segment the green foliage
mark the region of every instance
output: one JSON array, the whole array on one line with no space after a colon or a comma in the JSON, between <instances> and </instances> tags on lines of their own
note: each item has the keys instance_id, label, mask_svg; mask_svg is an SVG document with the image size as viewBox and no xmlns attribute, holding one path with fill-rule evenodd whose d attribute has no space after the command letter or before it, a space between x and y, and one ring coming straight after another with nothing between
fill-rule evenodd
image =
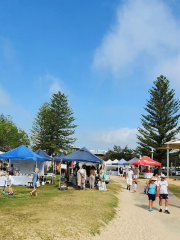
<instances>
[{"instance_id":1,"label":"green foliage","mask_svg":"<svg viewBox=\"0 0 180 240\"><path fill-rule=\"evenodd\" d=\"M155 82L154 80L154 86L149 90L150 96L150 100L148 100L145 109L148 115L142 115L141 122L143 127L138 129L140 135L137 135L138 141L138 145L139 143L138 149L143 155L147 155L151 156L150 153L152 148L155 149L154 155L154 159L159 160L161 163L166 156L166 150L162 150L156 149L162 146L165 142L170 141L174 139L177 133L179 133L180 129L178 125L178 121L180 116L179 112L180 106L180 102L174 98L175 92L172 88L172 90L169 89L169 80L165 77L161 75Z\"/></svg>"},{"instance_id":2,"label":"green foliage","mask_svg":"<svg viewBox=\"0 0 180 240\"><path fill-rule=\"evenodd\" d=\"M180 186L177 186L173 184L169 184L168 189L169 187L169 189L174 195L180 199Z\"/></svg>"},{"instance_id":3,"label":"green foliage","mask_svg":"<svg viewBox=\"0 0 180 240\"><path fill-rule=\"evenodd\" d=\"M110 159L112 160L116 159L121 160L122 158L126 160L129 160L135 157L139 157L136 151L132 149L129 149L128 146L125 146L125 148L121 148L120 146L114 145L113 149L115 150L109 150L105 155L103 159L106 160Z\"/></svg>"},{"instance_id":4,"label":"green foliage","mask_svg":"<svg viewBox=\"0 0 180 240\"><path fill-rule=\"evenodd\" d=\"M68 149L70 145L74 143L76 139L71 137L75 132L74 128L78 126L73 124L74 119L72 109L68 105L68 101L67 96L60 92L56 93L58 94L53 94L51 100L50 98L50 103L45 102L40 108L33 123L33 126L31 132L31 139L33 143L33 150L37 149L41 147L44 150L50 155L59 153L60 151Z\"/></svg>"},{"instance_id":5,"label":"green foliage","mask_svg":"<svg viewBox=\"0 0 180 240\"><path fill-rule=\"evenodd\" d=\"M28 135L25 131L19 128L18 130L17 126L12 122L12 118L10 116L6 117L2 114L1 113L0 120L0 151L4 151L5 152L22 145L28 145L30 144L29 140Z\"/></svg>"}]
</instances>

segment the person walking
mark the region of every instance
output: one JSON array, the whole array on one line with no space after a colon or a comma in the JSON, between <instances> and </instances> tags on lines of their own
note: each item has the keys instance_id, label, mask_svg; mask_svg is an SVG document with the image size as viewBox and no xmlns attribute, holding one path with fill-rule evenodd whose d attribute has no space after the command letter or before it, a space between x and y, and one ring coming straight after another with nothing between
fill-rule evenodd
<instances>
[{"instance_id":1,"label":"person walking","mask_svg":"<svg viewBox=\"0 0 180 240\"><path fill-rule=\"evenodd\" d=\"M119 169L119 176L122 177L123 177L123 168L121 166Z\"/></svg>"},{"instance_id":2,"label":"person walking","mask_svg":"<svg viewBox=\"0 0 180 240\"><path fill-rule=\"evenodd\" d=\"M13 191L12 187L13 183L13 177L11 175L9 170L7 173L7 177L6 184L8 181L9 187L9 193L7 194L12 195L13 195Z\"/></svg>"},{"instance_id":3,"label":"person walking","mask_svg":"<svg viewBox=\"0 0 180 240\"><path fill-rule=\"evenodd\" d=\"M90 172L90 189L94 189L95 179L95 170L94 166L92 166Z\"/></svg>"},{"instance_id":4,"label":"person walking","mask_svg":"<svg viewBox=\"0 0 180 240\"><path fill-rule=\"evenodd\" d=\"M139 170L138 166L135 166L133 173L134 171L134 180L137 180L139 177Z\"/></svg>"},{"instance_id":5,"label":"person walking","mask_svg":"<svg viewBox=\"0 0 180 240\"><path fill-rule=\"evenodd\" d=\"M150 179L148 186L147 184L146 193L147 196L148 194L149 204L149 210L150 212L153 211L153 202L155 201L157 193L157 185L155 183L157 179L153 177Z\"/></svg>"},{"instance_id":6,"label":"person walking","mask_svg":"<svg viewBox=\"0 0 180 240\"><path fill-rule=\"evenodd\" d=\"M124 164L123 169L123 175L125 178L126 180L126 168Z\"/></svg>"},{"instance_id":7,"label":"person walking","mask_svg":"<svg viewBox=\"0 0 180 240\"><path fill-rule=\"evenodd\" d=\"M160 208L159 212L162 212L162 202L164 198L165 201L165 212L166 214L170 214L170 212L168 210L168 183L165 179L165 175L163 173L161 176L161 180L159 181L157 187L158 185L158 189L159 203Z\"/></svg>"},{"instance_id":8,"label":"person walking","mask_svg":"<svg viewBox=\"0 0 180 240\"><path fill-rule=\"evenodd\" d=\"M131 167L129 167L127 173L126 172L127 176L127 191L129 188L129 192L132 185L133 174L134 174L132 170L131 171Z\"/></svg>"},{"instance_id":9,"label":"person walking","mask_svg":"<svg viewBox=\"0 0 180 240\"><path fill-rule=\"evenodd\" d=\"M134 193L136 193L137 187L137 182L135 181L133 181L133 187Z\"/></svg>"},{"instance_id":10,"label":"person walking","mask_svg":"<svg viewBox=\"0 0 180 240\"><path fill-rule=\"evenodd\" d=\"M36 197L37 196L38 196L37 192L38 186L39 188L37 181L40 182L38 181L40 177L39 173L39 169L37 168L35 168L35 172L33 174L33 185L34 189L31 193L30 191L30 194L32 197L34 192Z\"/></svg>"}]
</instances>

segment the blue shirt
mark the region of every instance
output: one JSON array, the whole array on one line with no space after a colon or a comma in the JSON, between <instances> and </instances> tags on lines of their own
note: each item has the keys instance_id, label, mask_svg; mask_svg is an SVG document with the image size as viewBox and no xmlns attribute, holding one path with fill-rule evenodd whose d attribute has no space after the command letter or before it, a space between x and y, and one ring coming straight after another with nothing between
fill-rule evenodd
<instances>
[{"instance_id":1,"label":"blue shirt","mask_svg":"<svg viewBox=\"0 0 180 240\"><path fill-rule=\"evenodd\" d=\"M38 177L38 173L34 172L33 187L34 186L36 186L37 179Z\"/></svg>"},{"instance_id":2,"label":"blue shirt","mask_svg":"<svg viewBox=\"0 0 180 240\"><path fill-rule=\"evenodd\" d=\"M149 184L149 186L148 193L151 194L156 194L156 185L155 184L153 185Z\"/></svg>"}]
</instances>

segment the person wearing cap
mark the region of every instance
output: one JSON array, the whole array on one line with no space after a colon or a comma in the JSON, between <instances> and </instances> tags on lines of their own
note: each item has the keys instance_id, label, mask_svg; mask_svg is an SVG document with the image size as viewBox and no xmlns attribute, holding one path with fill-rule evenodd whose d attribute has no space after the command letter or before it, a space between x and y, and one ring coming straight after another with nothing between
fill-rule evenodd
<instances>
[{"instance_id":1,"label":"person wearing cap","mask_svg":"<svg viewBox=\"0 0 180 240\"><path fill-rule=\"evenodd\" d=\"M159 203L160 208L159 212L162 212L162 202L164 198L165 201L165 212L166 214L170 214L170 212L168 210L168 183L165 179L165 175L163 173L161 176L161 180L159 181L157 187L158 185L158 189Z\"/></svg>"},{"instance_id":2,"label":"person wearing cap","mask_svg":"<svg viewBox=\"0 0 180 240\"><path fill-rule=\"evenodd\" d=\"M150 212L153 211L153 202L155 201L157 193L157 187L156 183L155 183L157 179L153 177L152 177L149 182L149 184L147 184L146 193L147 196L148 194L149 204L149 210Z\"/></svg>"},{"instance_id":3,"label":"person wearing cap","mask_svg":"<svg viewBox=\"0 0 180 240\"><path fill-rule=\"evenodd\" d=\"M129 192L132 185L132 181L134 173L133 172L131 169L131 167L129 167L127 173L126 172L127 176L127 191L129 188Z\"/></svg>"}]
</instances>

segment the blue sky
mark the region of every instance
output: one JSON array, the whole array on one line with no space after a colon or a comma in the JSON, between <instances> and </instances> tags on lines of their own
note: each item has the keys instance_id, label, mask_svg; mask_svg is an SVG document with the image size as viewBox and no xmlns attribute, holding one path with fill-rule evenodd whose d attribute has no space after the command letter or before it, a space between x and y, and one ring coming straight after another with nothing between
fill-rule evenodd
<instances>
[{"instance_id":1,"label":"blue sky","mask_svg":"<svg viewBox=\"0 0 180 240\"><path fill-rule=\"evenodd\" d=\"M81 147L85 146L89 149L112 149L115 144L123 147L136 148L136 140L137 128L141 126L140 118L149 97L148 91L152 86L157 77L163 73L170 81L170 87L176 90L176 99L180 96L180 2L173 0L128 0L124 1L112 0L59 0L55 1L45 0L30 1L10 0L0 0L0 113L11 115L16 125L28 132L32 127L32 122L39 108L44 102L49 101L51 96L59 90L68 95L69 103L73 110L77 125L75 137L79 139L75 142L76 146Z\"/></svg>"}]
</instances>

